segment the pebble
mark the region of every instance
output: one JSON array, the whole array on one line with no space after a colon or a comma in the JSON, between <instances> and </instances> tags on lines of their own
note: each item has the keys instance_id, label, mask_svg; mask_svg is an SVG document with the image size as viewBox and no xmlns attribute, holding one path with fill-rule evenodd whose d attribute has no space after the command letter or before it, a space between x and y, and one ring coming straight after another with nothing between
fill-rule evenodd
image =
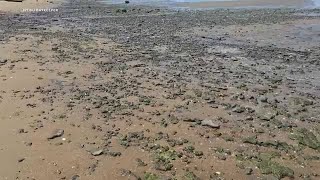
<instances>
[{"instance_id":1,"label":"pebble","mask_svg":"<svg viewBox=\"0 0 320 180\"><path fill-rule=\"evenodd\" d=\"M60 137L64 134L64 130L62 129L57 129L53 131L51 135L47 138L49 140L54 139L58 137Z\"/></svg>"},{"instance_id":2,"label":"pebble","mask_svg":"<svg viewBox=\"0 0 320 180\"><path fill-rule=\"evenodd\" d=\"M246 168L246 172L245 170L246 175L251 175L253 171L253 169L251 168Z\"/></svg>"},{"instance_id":3,"label":"pebble","mask_svg":"<svg viewBox=\"0 0 320 180\"><path fill-rule=\"evenodd\" d=\"M18 161L19 163L24 161L25 159L26 158L22 158L18 159Z\"/></svg>"},{"instance_id":4,"label":"pebble","mask_svg":"<svg viewBox=\"0 0 320 180\"><path fill-rule=\"evenodd\" d=\"M98 150L91 153L93 156L98 156L103 154L103 150Z\"/></svg>"},{"instance_id":5,"label":"pebble","mask_svg":"<svg viewBox=\"0 0 320 180\"><path fill-rule=\"evenodd\" d=\"M80 178L80 176L79 175L75 175L71 177L71 180L79 180Z\"/></svg>"},{"instance_id":6,"label":"pebble","mask_svg":"<svg viewBox=\"0 0 320 180\"><path fill-rule=\"evenodd\" d=\"M201 123L202 126L207 126L213 128L218 128L219 130L220 126L220 125L216 123L212 120L205 120L201 121Z\"/></svg>"}]
</instances>

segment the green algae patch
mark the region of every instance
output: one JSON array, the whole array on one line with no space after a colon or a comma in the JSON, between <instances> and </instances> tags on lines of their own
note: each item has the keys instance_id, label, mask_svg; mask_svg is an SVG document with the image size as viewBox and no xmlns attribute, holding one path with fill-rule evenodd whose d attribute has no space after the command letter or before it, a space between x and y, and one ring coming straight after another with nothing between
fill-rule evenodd
<instances>
[{"instance_id":1,"label":"green algae patch","mask_svg":"<svg viewBox=\"0 0 320 180\"><path fill-rule=\"evenodd\" d=\"M297 132L295 133L290 135L289 138L293 140L297 140L299 143L300 144L308 147L319 151L320 149L320 142L317 138L315 134L311 132L304 128L297 130Z\"/></svg>"},{"instance_id":2,"label":"green algae patch","mask_svg":"<svg viewBox=\"0 0 320 180\"><path fill-rule=\"evenodd\" d=\"M199 179L193 172L189 171L187 172L186 172L183 178L185 180L199 180Z\"/></svg>"},{"instance_id":3,"label":"green algae patch","mask_svg":"<svg viewBox=\"0 0 320 180\"><path fill-rule=\"evenodd\" d=\"M155 174L146 172L144 175L144 180L160 180L160 178Z\"/></svg>"},{"instance_id":4,"label":"green algae patch","mask_svg":"<svg viewBox=\"0 0 320 180\"><path fill-rule=\"evenodd\" d=\"M171 162L175 160L180 156L181 156L180 154L173 150L168 150L164 151L161 151L156 153L154 157L155 161L154 163L156 171L157 170L165 171L169 171L173 168L173 164Z\"/></svg>"},{"instance_id":5,"label":"green algae patch","mask_svg":"<svg viewBox=\"0 0 320 180\"><path fill-rule=\"evenodd\" d=\"M274 162L269 159L265 159L258 163L258 166L262 174L270 174L274 176L279 179L281 179L285 177L293 177L294 175L294 171L291 169L287 167L283 166L276 162Z\"/></svg>"},{"instance_id":6,"label":"green algae patch","mask_svg":"<svg viewBox=\"0 0 320 180\"><path fill-rule=\"evenodd\" d=\"M176 160L177 157L178 159L178 153L176 151L172 150L166 150L168 151L159 152L156 154L155 159L163 161L167 161Z\"/></svg>"}]
</instances>

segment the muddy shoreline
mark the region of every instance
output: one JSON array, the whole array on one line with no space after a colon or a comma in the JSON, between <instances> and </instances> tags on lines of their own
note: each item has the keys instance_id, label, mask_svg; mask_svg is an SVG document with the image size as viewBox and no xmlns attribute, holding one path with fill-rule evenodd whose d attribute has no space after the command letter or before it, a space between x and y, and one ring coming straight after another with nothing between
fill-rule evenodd
<instances>
[{"instance_id":1,"label":"muddy shoreline","mask_svg":"<svg viewBox=\"0 0 320 180\"><path fill-rule=\"evenodd\" d=\"M74 180L137 179L153 180L160 179L278 179L288 178L303 179L319 179L320 128L319 123L320 105L319 61L320 55L320 9L304 10L286 9L234 10L175 10L163 8L132 5L108 5L93 1L78 0L62 3L58 12L21 13L0 15L0 157L0 179L70 179Z\"/></svg>"}]
</instances>

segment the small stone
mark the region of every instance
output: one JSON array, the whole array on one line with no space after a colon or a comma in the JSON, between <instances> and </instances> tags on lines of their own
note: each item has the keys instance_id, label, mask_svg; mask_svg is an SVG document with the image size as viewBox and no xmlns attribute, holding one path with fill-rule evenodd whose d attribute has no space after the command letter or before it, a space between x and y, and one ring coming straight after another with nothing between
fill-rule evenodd
<instances>
[{"instance_id":1,"label":"small stone","mask_svg":"<svg viewBox=\"0 0 320 180\"><path fill-rule=\"evenodd\" d=\"M197 156L202 156L203 154L203 152L201 151L196 151L193 153Z\"/></svg>"},{"instance_id":2,"label":"small stone","mask_svg":"<svg viewBox=\"0 0 320 180\"><path fill-rule=\"evenodd\" d=\"M247 121L253 121L253 117L252 116L248 116L244 119Z\"/></svg>"},{"instance_id":3,"label":"small stone","mask_svg":"<svg viewBox=\"0 0 320 180\"><path fill-rule=\"evenodd\" d=\"M136 161L139 167L140 166L146 166L148 165L139 158L137 158Z\"/></svg>"},{"instance_id":4,"label":"small stone","mask_svg":"<svg viewBox=\"0 0 320 180\"><path fill-rule=\"evenodd\" d=\"M212 128L220 128L220 125L216 123L212 120L203 120L201 123L202 126L208 126Z\"/></svg>"},{"instance_id":5,"label":"small stone","mask_svg":"<svg viewBox=\"0 0 320 180\"><path fill-rule=\"evenodd\" d=\"M28 146L32 146L32 142L26 142L25 145Z\"/></svg>"},{"instance_id":6,"label":"small stone","mask_svg":"<svg viewBox=\"0 0 320 180\"><path fill-rule=\"evenodd\" d=\"M244 107L238 106L234 108L233 107L232 111L237 113L241 113L245 112L246 109Z\"/></svg>"},{"instance_id":7,"label":"small stone","mask_svg":"<svg viewBox=\"0 0 320 180\"><path fill-rule=\"evenodd\" d=\"M246 172L245 170L246 175L251 175L253 171L253 169L251 168L246 168Z\"/></svg>"},{"instance_id":8,"label":"small stone","mask_svg":"<svg viewBox=\"0 0 320 180\"><path fill-rule=\"evenodd\" d=\"M61 142L59 142L54 145L58 146L63 145L63 143Z\"/></svg>"},{"instance_id":9,"label":"small stone","mask_svg":"<svg viewBox=\"0 0 320 180\"><path fill-rule=\"evenodd\" d=\"M98 156L102 154L103 154L103 150L98 150L91 153L93 156Z\"/></svg>"},{"instance_id":10,"label":"small stone","mask_svg":"<svg viewBox=\"0 0 320 180\"><path fill-rule=\"evenodd\" d=\"M227 158L225 155L221 154L220 154L217 156L219 160L226 160Z\"/></svg>"},{"instance_id":11,"label":"small stone","mask_svg":"<svg viewBox=\"0 0 320 180\"><path fill-rule=\"evenodd\" d=\"M23 129L18 129L18 133L25 133L27 132Z\"/></svg>"},{"instance_id":12,"label":"small stone","mask_svg":"<svg viewBox=\"0 0 320 180\"><path fill-rule=\"evenodd\" d=\"M111 156L116 157L117 156L121 156L121 152L109 152L108 154Z\"/></svg>"},{"instance_id":13,"label":"small stone","mask_svg":"<svg viewBox=\"0 0 320 180\"><path fill-rule=\"evenodd\" d=\"M267 103L268 102L268 98L266 96L262 96L259 98L260 102Z\"/></svg>"},{"instance_id":14,"label":"small stone","mask_svg":"<svg viewBox=\"0 0 320 180\"><path fill-rule=\"evenodd\" d=\"M18 159L18 161L19 163L24 161L25 159L26 158L22 158Z\"/></svg>"},{"instance_id":15,"label":"small stone","mask_svg":"<svg viewBox=\"0 0 320 180\"><path fill-rule=\"evenodd\" d=\"M75 175L71 177L71 180L79 180L80 176L79 175Z\"/></svg>"},{"instance_id":16,"label":"small stone","mask_svg":"<svg viewBox=\"0 0 320 180\"><path fill-rule=\"evenodd\" d=\"M58 137L60 137L64 134L64 130L62 129L57 129L55 130L54 130L52 134L47 138L49 140L54 139Z\"/></svg>"},{"instance_id":17,"label":"small stone","mask_svg":"<svg viewBox=\"0 0 320 180\"><path fill-rule=\"evenodd\" d=\"M259 117L260 119L265 121L269 121L273 119L277 116L277 112L275 111L265 111L261 113Z\"/></svg>"}]
</instances>

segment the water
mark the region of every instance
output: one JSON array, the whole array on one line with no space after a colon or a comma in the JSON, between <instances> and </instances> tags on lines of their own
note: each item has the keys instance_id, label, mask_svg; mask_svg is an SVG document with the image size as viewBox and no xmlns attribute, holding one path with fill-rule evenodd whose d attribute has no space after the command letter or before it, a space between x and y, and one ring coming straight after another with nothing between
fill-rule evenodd
<instances>
[{"instance_id":1,"label":"water","mask_svg":"<svg viewBox=\"0 0 320 180\"><path fill-rule=\"evenodd\" d=\"M198 6L202 8L207 6L214 7L269 7L306 7L311 8L320 7L320 0L268 0L262 1L264 0L130 0L131 5L132 4L149 5L154 5L175 6L179 6L184 5L192 7L192 6L196 7ZM115 4L123 4L125 0L103 0L108 3Z\"/></svg>"},{"instance_id":2,"label":"water","mask_svg":"<svg viewBox=\"0 0 320 180\"><path fill-rule=\"evenodd\" d=\"M316 7L320 7L320 0L314 0L313 2Z\"/></svg>"}]
</instances>

